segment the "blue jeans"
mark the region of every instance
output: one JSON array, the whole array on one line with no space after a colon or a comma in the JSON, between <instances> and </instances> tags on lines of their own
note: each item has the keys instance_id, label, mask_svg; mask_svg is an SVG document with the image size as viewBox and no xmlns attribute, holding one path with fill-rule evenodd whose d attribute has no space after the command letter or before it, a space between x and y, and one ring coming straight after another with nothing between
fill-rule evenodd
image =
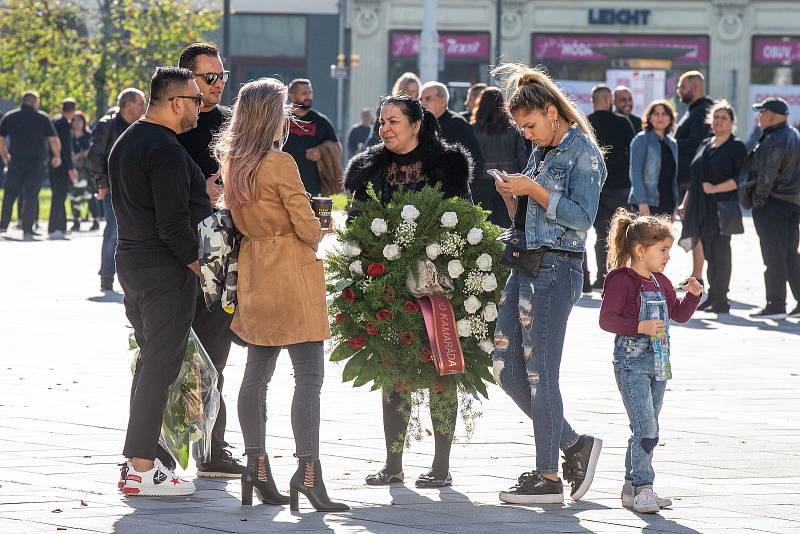
<instances>
[{"instance_id":1,"label":"blue jeans","mask_svg":"<svg viewBox=\"0 0 800 534\"><path fill-rule=\"evenodd\" d=\"M114 256L117 243L117 221L113 210L111 198L111 192L109 191L102 200L103 204L106 223L103 235L103 239L101 251L101 265L99 275L103 278L113 278L116 270Z\"/></svg>"},{"instance_id":2,"label":"blue jeans","mask_svg":"<svg viewBox=\"0 0 800 534\"><path fill-rule=\"evenodd\" d=\"M643 487L652 487L655 476L652 464L653 452L658 443L659 435L658 417L662 406L667 381L657 381L655 377L654 353L650 347L650 339L645 336L632 337L618 336L615 342L614 360L613 364L616 380L630 423L631 432L625 459L625 478L638 490Z\"/></svg>"},{"instance_id":3,"label":"blue jeans","mask_svg":"<svg viewBox=\"0 0 800 534\"><path fill-rule=\"evenodd\" d=\"M536 471L543 473L558 472L559 449L565 449L576 443L579 437L563 416L563 407L559 384L559 375L567 321L573 306L580 296L583 284L582 259L557 252L547 252L543 257L538 275L533 278L513 270L503 290L496 327L493 370L495 380L533 422L536 453Z\"/></svg>"}]
</instances>

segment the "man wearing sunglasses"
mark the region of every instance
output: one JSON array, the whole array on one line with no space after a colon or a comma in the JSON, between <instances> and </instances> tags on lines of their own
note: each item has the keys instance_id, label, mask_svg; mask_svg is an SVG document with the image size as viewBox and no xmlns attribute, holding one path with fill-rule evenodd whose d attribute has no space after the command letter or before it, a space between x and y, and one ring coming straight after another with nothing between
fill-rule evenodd
<instances>
[{"instance_id":1,"label":"man wearing sunglasses","mask_svg":"<svg viewBox=\"0 0 800 534\"><path fill-rule=\"evenodd\" d=\"M179 135L178 139L201 169L206 180L206 189L213 207L221 192L221 180L219 174L219 164L215 158L210 147L213 137L230 117L231 109L219 105L229 74L224 68L217 48L207 43L192 43L181 52L179 66L192 71L198 86L203 94L197 125L194 129ZM207 309L198 281L198 287L195 314L192 325L219 374L218 385L220 392L220 409L212 432L211 443L211 458L205 461L199 455L200 448L196 445L193 451L199 477L240 477L245 469L227 449L228 444L225 440L226 408L222 395L224 380L223 374L229 354L233 337L230 327L233 316L225 312L217 302L211 309Z\"/></svg>"},{"instance_id":2,"label":"man wearing sunglasses","mask_svg":"<svg viewBox=\"0 0 800 534\"><path fill-rule=\"evenodd\" d=\"M167 388L176 379L182 363L195 310L197 279L199 273L197 224L212 213L202 172L175 136L196 127L202 94L191 71L176 67L158 67L151 80L149 104L144 117L134 123L118 138L109 156L108 167L113 209L117 217L118 241L115 257L119 281L125 293L124 307L140 349L131 389L130 411L123 453L127 460L121 471L122 492L128 496L162 496L191 495L195 489L193 483L177 477L171 468L160 460L157 452Z\"/></svg>"}]
</instances>

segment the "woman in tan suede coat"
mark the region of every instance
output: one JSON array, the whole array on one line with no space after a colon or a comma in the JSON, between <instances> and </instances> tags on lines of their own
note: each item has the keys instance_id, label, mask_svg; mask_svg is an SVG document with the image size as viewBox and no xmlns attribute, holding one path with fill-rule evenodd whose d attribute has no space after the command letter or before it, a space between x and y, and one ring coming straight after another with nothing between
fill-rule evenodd
<instances>
[{"instance_id":1,"label":"woman in tan suede coat","mask_svg":"<svg viewBox=\"0 0 800 534\"><path fill-rule=\"evenodd\" d=\"M289 154L279 151L271 151L259 166L256 176L255 200L250 204L231 210L235 226L245 236L240 249L238 268L238 304L231 329L247 343L264 346L281 346L310 341L322 341L330 337L323 267L322 262L315 257L320 237L320 223L312 211L295 162Z\"/></svg>"},{"instance_id":2,"label":"woman in tan suede coat","mask_svg":"<svg viewBox=\"0 0 800 534\"><path fill-rule=\"evenodd\" d=\"M244 85L234 106L231 120L216 140L215 155L219 160L224 183L223 204L230 210L235 225L243 235L238 261L238 303L231 329L247 343L247 361L238 401L238 411L247 457L247 467L242 477L242 503L250 505L254 491L263 503L290 504L293 510L298 509L298 493L303 493L318 511L345 511L348 505L330 501L323 483L319 457L320 392L324 374L323 340L330 338L323 265L315 256L318 244L328 229L322 229L312 210L293 157L280 150L288 128L287 87L277 79L263 78ZM271 473L265 449L266 419L266 392L283 346L288 350L294 370L295 387L291 410L291 418L299 466L290 483L290 497L280 494Z\"/></svg>"}]
</instances>

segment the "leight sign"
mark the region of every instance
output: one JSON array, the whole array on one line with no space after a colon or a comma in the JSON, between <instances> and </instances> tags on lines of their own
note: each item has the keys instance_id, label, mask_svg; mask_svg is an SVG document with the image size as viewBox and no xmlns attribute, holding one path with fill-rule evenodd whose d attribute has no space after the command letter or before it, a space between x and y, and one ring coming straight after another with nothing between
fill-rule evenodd
<instances>
[{"instance_id":1,"label":"leight sign","mask_svg":"<svg viewBox=\"0 0 800 534\"><path fill-rule=\"evenodd\" d=\"M588 23L594 25L648 25L648 21L651 11L647 9L640 9L636 10L626 9L607 9L588 9Z\"/></svg>"}]
</instances>

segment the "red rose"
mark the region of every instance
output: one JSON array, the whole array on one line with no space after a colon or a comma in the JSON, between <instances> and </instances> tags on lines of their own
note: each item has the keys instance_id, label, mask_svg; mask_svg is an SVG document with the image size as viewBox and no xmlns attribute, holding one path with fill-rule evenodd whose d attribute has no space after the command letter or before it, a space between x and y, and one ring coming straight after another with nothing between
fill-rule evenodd
<instances>
[{"instance_id":1,"label":"red rose","mask_svg":"<svg viewBox=\"0 0 800 534\"><path fill-rule=\"evenodd\" d=\"M382 276L385 272L385 268L383 264L379 263L371 263L367 268L367 272L368 276L373 277L373 278Z\"/></svg>"},{"instance_id":2,"label":"red rose","mask_svg":"<svg viewBox=\"0 0 800 534\"><path fill-rule=\"evenodd\" d=\"M345 316L344 312L340 312L336 314L335 319L335 321L338 325L338 323L342 323L345 318Z\"/></svg>"},{"instance_id":3,"label":"red rose","mask_svg":"<svg viewBox=\"0 0 800 534\"><path fill-rule=\"evenodd\" d=\"M437 382L437 383L434 384L434 392L437 394L442 394L445 390L445 388L443 384Z\"/></svg>"},{"instance_id":4,"label":"red rose","mask_svg":"<svg viewBox=\"0 0 800 534\"><path fill-rule=\"evenodd\" d=\"M380 333L380 332L376 325L372 322L368 322L366 325L366 330L369 335L376 335Z\"/></svg>"},{"instance_id":5,"label":"red rose","mask_svg":"<svg viewBox=\"0 0 800 534\"><path fill-rule=\"evenodd\" d=\"M388 309L381 309L376 312L376 319L379 321L388 321L392 319L392 316Z\"/></svg>"},{"instance_id":6,"label":"red rose","mask_svg":"<svg viewBox=\"0 0 800 534\"><path fill-rule=\"evenodd\" d=\"M408 391L408 387L401 381L399 379L397 380L396 380L394 384L394 388L396 392L404 392Z\"/></svg>"},{"instance_id":7,"label":"red rose","mask_svg":"<svg viewBox=\"0 0 800 534\"><path fill-rule=\"evenodd\" d=\"M424 363L428 363L432 361L433 359L433 354L431 350L429 348L425 348L420 352L419 357L421 362Z\"/></svg>"},{"instance_id":8,"label":"red rose","mask_svg":"<svg viewBox=\"0 0 800 534\"><path fill-rule=\"evenodd\" d=\"M413 336L409 331L405 331L400 334L400 336L399 341L404 345L408 346L412 344L414 340Z\"/></svg>"},{"instance_id":9,"label":"red rose","mask_svg":"<svg viewBox=\"0 0 800 534\"><path fill-rule=\"evenodd\" d=\"M352 349L357 350L361 350L365 345L364 337L358 336L351 339L346 341L346 342Z\"/></svg>"},{"instance_id":10,"label":"red rose","mask_svg":"<svg viewBox=\"0 0 800 534\"><path fill-rule=\"evenodd\" d=\"M413 301L408 300L404 302L404 310L408 313L415 314L419 313L420 309L420 308L419 304Z\"/></svg>"},{"instance_id":11,"label":"red rose","mask_svg":"<svg viewBox=\"0 0 800 534\"><path fill-rule=\"evenodd\" d=\"M350 302L354 302L356 299L356 293L349 286L342 291L341 295L346 301Z\"/></svg>"}]
</instances>

